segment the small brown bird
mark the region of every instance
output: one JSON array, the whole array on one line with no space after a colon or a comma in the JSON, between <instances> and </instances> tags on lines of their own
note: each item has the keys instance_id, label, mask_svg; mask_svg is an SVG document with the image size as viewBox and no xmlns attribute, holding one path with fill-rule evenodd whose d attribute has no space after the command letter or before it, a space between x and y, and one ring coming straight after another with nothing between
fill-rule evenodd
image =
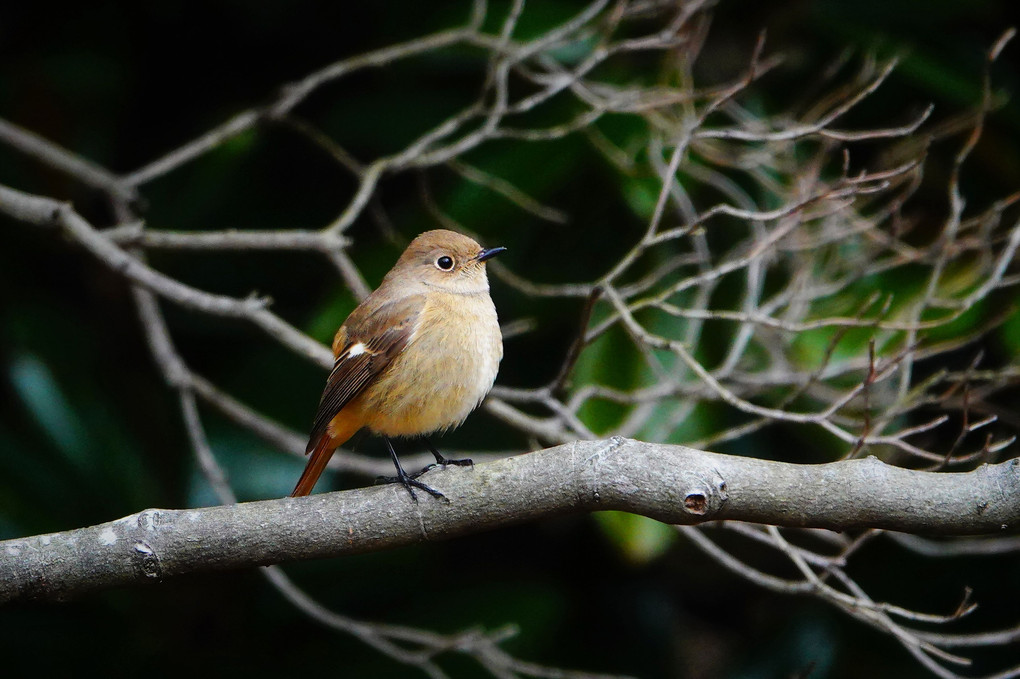
<instances>
[{"instance_id":1,"label":"small brown bird","mask_svg":"<svg viewBox=\"0 0 1020 679\"><path fill-rule=\"evenodd\" d=\"M389 437L421 436L458 426L477 407L493 385L503 352L501 334L495 308L489 294L485 262L506 249L502 247L484 249L470 238L448 230L432 230L415 237L377 288L351 313L336 334L332 345L336 361L323 392L306 451L311 456L291 496L309 495L335 449L364 427L384 438L398 474L391 480L401 482L415 499L414 487L441 498L442 493L416 480L423 471L409 476L401 466ZM438 464L471 464L471 460L447 460L426 440Z\"/></svg>"}]
</instances>

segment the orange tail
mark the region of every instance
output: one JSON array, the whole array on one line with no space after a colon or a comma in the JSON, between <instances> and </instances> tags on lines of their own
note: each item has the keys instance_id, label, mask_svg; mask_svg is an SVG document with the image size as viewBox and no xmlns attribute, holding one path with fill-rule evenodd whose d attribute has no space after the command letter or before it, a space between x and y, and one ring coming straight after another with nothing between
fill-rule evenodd
<instances>
[{"instance_id":1,"label":"orange tail","mask_svg":"<svg viewBox=\"0 0 1020 679\"><path fill-rule=\"evenodd\" d=\"M309 460L290 497L306 496L311 492L337 447L337 445L332 437L327 433L321 436L311 451Z\"/></svg>"}]
</instances>

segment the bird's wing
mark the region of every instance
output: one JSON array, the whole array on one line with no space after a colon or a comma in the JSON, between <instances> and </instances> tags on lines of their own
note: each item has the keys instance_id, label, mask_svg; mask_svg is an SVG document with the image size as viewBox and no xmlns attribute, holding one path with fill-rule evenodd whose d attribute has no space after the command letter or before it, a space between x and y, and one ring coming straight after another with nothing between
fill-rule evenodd
<instances>
[{"instance_id":1,"label":"bird's wing","mask_svg":"<svg viewBox=\"0 0 1020 679\"><path fill-rule=\"evenodd\" d=\"M376 308L360 307L353 312L338 332L333 346L336 356L334 367L327 381L313 425L306 453L311 452L326 433L330 421L353 399L379 376L397 355L403 350L418 324L424 304L424 295L412 295Z\"/></svg>"}]
</instances>

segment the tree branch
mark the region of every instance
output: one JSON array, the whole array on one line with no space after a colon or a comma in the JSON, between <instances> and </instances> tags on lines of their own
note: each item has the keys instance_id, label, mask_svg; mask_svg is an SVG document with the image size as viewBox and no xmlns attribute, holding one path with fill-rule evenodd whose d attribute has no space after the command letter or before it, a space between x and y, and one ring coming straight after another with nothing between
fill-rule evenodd
<instances>
[{"instance_id":1,"label":"tree branch","mask_svg":"<svg viewBox=\"0 0 1020 679\"><path fill-rule=\"evenodd\" d=\"M604 510L629 511L669 523L687 525L720 520L739 520L785 526L843 530L878 528L937 535L1000 533L1020 526L1020 458L963 473L932 473L893 467L873 458L814 465L800 465L704 452L676 445L654 444L616 437L607 440L579 441L462 470L432 472L428 481L450 499L449 504L427 500L415 504L398 485L188 510L147 510L109 523L64 532L0 542L0 602L27 599L61 599L94 589L161 580L184 573L221 570L368 552L441 539L550 516Z\"/></svg>"},{"instance_id":2,"label":"tree branch","mask_svg":"<svg viewBox=\"0 0 1020 679\"><path fill-rule=\"evenodd\" d=\"M331 354L327 348L302 333L268 309L268 300L252 297L241 299L206 292L182 283L151 268L116 245L77 213L70 204L48 198L24 193L0 184L0 211L22 221L40 226L57 226L109 267L147 289L178 304L204 313L235 318L245 318L299 354L326 368L332 365Z\"/></svg>"}]
</instances>

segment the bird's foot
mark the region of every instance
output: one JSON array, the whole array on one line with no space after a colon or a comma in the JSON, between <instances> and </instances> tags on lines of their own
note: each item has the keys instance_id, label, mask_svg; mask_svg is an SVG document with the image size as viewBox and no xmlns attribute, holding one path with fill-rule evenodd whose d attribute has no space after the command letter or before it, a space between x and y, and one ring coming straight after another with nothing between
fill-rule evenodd
<instances>
[{"instance_id":1,"label":"bird's foot","mask_svg":"<svg viewBox=\"0 0 1020 679\"><path fill-rule=\"evenodd\" d=\"M427 470L410 475L405 471L400 463L392 443L388 437L382 437L389 451L397 473L396 477L388 477L382 476L377 478L377 482L394 483L401 483L409 493L413 501L417 504L417 497L414 489L417 488L426 492L435 498L450 502L443 493L417 480L417 478Z\"/></svg>"},{"instance_id":2,"label":"bird's foot","mask_svg":"<svg viewBox=\"0 0 1020 679\"><path fill-rule=\"evenodd\" d=\"M436 463L428 465L419 472L411 477L414 478L437 466L445 467L449 465L460 466L469 466L473 467L473 462L470 458L460 459L449 459L444 457L433 445L428 439L425 439L426 446L436 459Z\"/></svg>"},{"instance_id":3,"label":"bird's foot","mask_svg":"<svg viewBox=\"0 0 1020 679\"><path fill-rule=\"evenodd\" d=\"M415 488L424 491L433 497L439 499L449 502L448 498L441 492L416 479L426 471L426 470L412 474L408 474L400 467L397 476L390 477L384 476L377 477L376 483L401 483L410 495L413 501L417 503L417 496L415 492Z\"/></svg>"}]
</instances>

